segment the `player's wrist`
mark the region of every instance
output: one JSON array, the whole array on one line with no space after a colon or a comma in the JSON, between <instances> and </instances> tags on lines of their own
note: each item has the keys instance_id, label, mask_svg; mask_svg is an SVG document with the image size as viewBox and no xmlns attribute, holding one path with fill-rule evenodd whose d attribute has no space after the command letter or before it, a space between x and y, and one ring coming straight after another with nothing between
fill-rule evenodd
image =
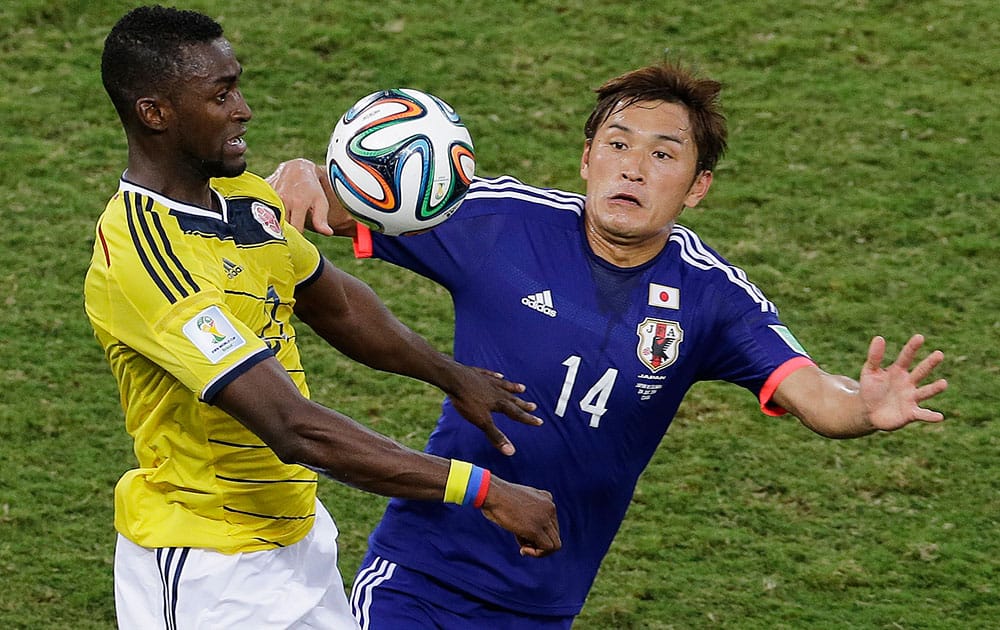
<instances>
[{"instance_id":1,"label":"player's wrist","mask_svg":"<svg viewBox=\"0 0 1000 630\"><path fill-rule=\"evenodd\" d=\"M444 496L444 502L481 508L485 500L490 487L491 475L489 470L474 465L468 462L452 459L450 465Z\"/></svg>"}]
</instances>

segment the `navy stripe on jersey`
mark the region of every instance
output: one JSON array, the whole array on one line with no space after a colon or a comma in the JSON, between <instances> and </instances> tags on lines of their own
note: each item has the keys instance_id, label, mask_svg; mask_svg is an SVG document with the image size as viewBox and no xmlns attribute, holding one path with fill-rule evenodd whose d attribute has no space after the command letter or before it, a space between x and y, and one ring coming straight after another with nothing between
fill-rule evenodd
<instances>
[{"instance_id":1,"label":"navy stripe on jersey","mask_svg":"<svg viewBox=\"0 0 1000 630\"><path fill-rule=\"evenodd\" d=\"M234 483L257 484L268 484L291 483L307 483L316 484L318 480L300 479L266 480L252 479L242 479L223 476L217 474L215 478L225 481Z\"/></svg>"},{"instance_id":2,"label":"navy stripe on jersey","mask_svg":"<svg viewBox=\"0 0 1000 630\"><path fill-rule=\"evenodd\" d=\"M206 440L211 443L227 446L244 449L253 449L270 448L266 445L262 444L242 444L213 439Z\"/></svg>"},{"instance_id":3,"label":"navy stripe on jersey","mask_svg":"<svg viewBox=\"0 0 1000 630\"><path fill-rule=\"evenodd\" d=\"M126 216L129 229L136 252L147 273L164 295L170 303L175 303L177 299L164 283L160 276L154 269L142 243L138 237L138 232L136 228L134 214L135 210L132 201L132 196L126 193L125 198ZM140 197L136 195L137 200Z\"/></svg>"},{"instance_id":4,"label":"navy stripe on jersey","mask_svg":"<svg viewBox=\"0 0 1000 630\"><path fill-rule=\"evenodd\" d=\"M163 590L163 610L165 629L170 630L176 630L177 626L176 615L179 585L182 570L190 549L186 548L158 548L156 552L156 558Z\"/></svg>"},{"instance_id":5,"label":"navy stripe on jersey","mask_svg":"<svg viewBox=\"0 0 1000 630\"><path fill-rule=\"evenodd\" d=\"M235 509L227 506L223 506L223 510L232 513L240 514L257 518L272 520L288 520L290 521L311 519L315 517L315 513L311 513L303 516L293 516L271 515L249 512Z\"/></svg>"},{"instance_id":6,"label":"navy stripe on jersey","mask_svg":"<svg viewBox=\"0 0 1000 630\"><path fill-rule=\"evenodd\" d=\"M170 242L162 225L161 219L159 214L153 213L151 215L154 226L159 234L164 247L164 252L175 264L181 275L193 292L197 292L201 290L186 268L174 252Z\"/></svg>"},{"instance_id":7,"label":"navy stripe on jersey","mask_svg":"<svg viewBox=\"0 0 1000 630\"><path fill-rule=\"evenodd\" d=\"M584 201L583 195L553 189L541 188L527 185L512 177L506 176L493 179L476 179L467 194L467 199L516 199L548 206L557 209L570 211L582 216Z\"/></svg>"},{"instance_id":8,"label":"navy stripe on jersey","mask_svg":"<svg viewBox=\"0 0 1000 630\"><path fill-rule=\"evenodd\" d=\"M189 274L182 267L170 248L169 243L156 214L151 212L153 205L153 199L148 199L140 212L139 207L141 198L137 194L134 206L136 221L141 228L151 252L155 258L165 276L178 291L182 297L187 297L192 293L197 291L197 286L194 286ZM191 282L187 287L183 285L174 270L170 268L165 256L169 256L172 260L176 262L182 275ZM158 242L154 238L150 225L151 220L163 245L163 251L158 246ZM189 288L194 290L189 292Z\"/></svg>"},{"instance_id":9,"label":"navy stripe on jersey","mask_svg":"<svg viewBox=\"0 0 1000 630\"><path fill-rule=\"evenodd\" d=\"M730 282L743 290L755 302L760 306L761 312L769 312L777 314L777 309L748 278L743 270L725 262L707 248L698 236L688 228L678 225L674 225L669 241L677 243L680 247L681 258L690 265L703 270L718 270L725 274Z\"/></svg>"},{"instance_id":10,"label":"navy stripe on jersey","mask_svg":"<svg viewBox=\"0 0 1000 630\"><path fill-rule=\"evenodd\" d=\"M198 291L199 287L175 255L157 215L151 212L153 200L136 193L126 193L124 197L127 222L135 250L147 273L169 302L173 303ZM162 247L153 236L154 228L159 237ZM167 257L174 263L176 271L168 264ZM149 222L153 223L152 229Z\"/></svg>"}]
</instances>

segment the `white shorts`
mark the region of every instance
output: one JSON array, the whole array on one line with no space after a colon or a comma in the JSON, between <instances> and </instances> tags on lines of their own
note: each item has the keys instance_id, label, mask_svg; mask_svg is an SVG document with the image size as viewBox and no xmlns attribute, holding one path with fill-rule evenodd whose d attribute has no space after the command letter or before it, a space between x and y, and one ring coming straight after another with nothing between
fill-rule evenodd
<instances>
[{"instance_id":1,"label":"white shorts","mask_svg":"<svg viewBox=\"0 0 1000 630\"><path fill-rule=\"evenodd\" d=\"M170 630L279 629L356 630L358 626L351 613L337 564L336 525L322 504L317 499L315 523L311 531L302 541L284 548L228 555L208 549L186 548L151 549L138 546L119 534L115 554L114 575L117 621L121 630Z\"/></svg>"}]
</instances>

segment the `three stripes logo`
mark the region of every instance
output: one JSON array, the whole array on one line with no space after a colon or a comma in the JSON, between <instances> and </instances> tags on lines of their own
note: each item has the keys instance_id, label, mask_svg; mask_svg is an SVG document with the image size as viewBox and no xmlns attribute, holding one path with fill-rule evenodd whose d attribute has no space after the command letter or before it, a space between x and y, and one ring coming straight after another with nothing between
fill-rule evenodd
<instances>
[{"instance_id":1,"label":"three stripes logo","mask_svg":"<svg viewBox=\"0 0 1000 630\"><path fill-rule=\"evenodd\" d=\"M233 279L240 273L243 271L243 268L239 265L225 258L222 259L224 269L229 279Z\"/></svg>"},{"instance_id":2,"label":"three stripes logo","mask_svg":"<svg viewBox=\"0 0 1000 630\"><path fill-rule=\"evenodd\" d=\"M547 316L553 318L557 317L557 311L554 309L550 290L546 290L526 296L521 299L522 304Z\"/></svg>"}]
</instances>

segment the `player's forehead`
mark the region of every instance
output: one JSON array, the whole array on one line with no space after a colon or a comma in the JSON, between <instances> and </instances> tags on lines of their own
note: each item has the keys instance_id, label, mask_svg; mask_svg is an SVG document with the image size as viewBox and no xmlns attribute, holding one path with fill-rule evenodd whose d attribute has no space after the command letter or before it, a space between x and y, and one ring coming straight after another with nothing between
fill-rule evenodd
<instances>
[{"instance_id":1,"label":"player's forehead","mask_svg":"<svg viewBox=\"0 0 1000 630\"><path fill-rule=\"evenodd\" d=\"M209 42L193 43L184 47L181 52L181 63L184 69L183 78L185 82L210 83L208 84L235 82L243 71L231 44L226 38L221 37Z\"/></svg>"}]
</instances>

